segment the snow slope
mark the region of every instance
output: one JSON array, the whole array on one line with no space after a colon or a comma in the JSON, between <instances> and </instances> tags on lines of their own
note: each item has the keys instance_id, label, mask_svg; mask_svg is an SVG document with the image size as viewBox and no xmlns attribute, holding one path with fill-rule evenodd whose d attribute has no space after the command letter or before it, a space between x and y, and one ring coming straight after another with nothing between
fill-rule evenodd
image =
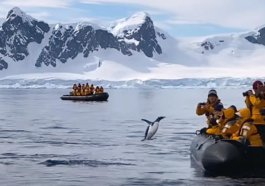
<instances>
[{"instance_id":1,"label":"snow slope","mask_svg":"<svg viewBox=\"0 0 265 186\"><path fill-rule=\"evenodd\" d=\"M43 65L39 69L34 65L40 54L43 48L49 44L54 31L61 30L63 34L68 28L73 27L75 33L82 31L82 29L89 25L95 29L103 29L95 24L87 23L60 24L50 25L51 29L44 34L44 38L41 43L32 42L28 44L29 55L24 60L13 63L11 59L0 54L0 56L7 61L9 65L8 70L0 72L0 88L14 87L35 88L45 87L46 88L58 86L64 88L69 86L73 81L93 81L100 82L109 87L114 85L117 87L147 87L151 86L170 87L170 83L174 87L189 87L229 86L231 82L236 82L232 85L240 86L248 85L251 78L263 78L265 69L265 46L260 44L254 44L245 39L250 35L258 38L260 33L254 30L250 32L242 33L219 35L196 39L177 39L172 37L160 28L154 27L149 15L146 13L141 12L135 14L130 17L118 20L105 30L117 37L119 42L123 42L131 47L138 47L143 40L138 33L140 29L147 28L154 32L157 44L161 47L162 53L157 50L152 51L154 55L151 57L146 56L143 51L138 49L132 50L130 48L131 55L124 55L118 50L114 48L101 48L91 51L88 57L84 57L83 53L78 53L75 58L70 58L64 63L56 59L56 68L50 65L47 66ZM23 17L24 21L30 22L33 18L16 9L12 9L18 14ZM67 45L65 45L62 51L68 50ZM67 38L66 44L71 38ZM200 84L196 79L200 80Z\"/></svg>"}]
</instances>

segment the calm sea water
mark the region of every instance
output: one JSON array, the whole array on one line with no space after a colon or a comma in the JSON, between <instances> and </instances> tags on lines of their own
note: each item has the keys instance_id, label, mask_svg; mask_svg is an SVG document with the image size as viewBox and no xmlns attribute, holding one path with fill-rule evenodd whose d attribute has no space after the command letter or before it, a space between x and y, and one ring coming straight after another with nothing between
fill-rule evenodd
<instances>
[{"instance_id":1,"label":"calm sea water","mask_svg":"<svg viewBox=\"0 0 265 186\"><path fill-rule=\"evenodd\" d=\"M191 167L189 147L194 134L180 134L186 132L191 133L204 126L205 117L195 116L195 108L197 103L205 100L208 89L130 89L108 90L110 96L108 102L77 102L60 100L60 96L68 92L68 90L58 89L0 89L0 185L10 186L17 185L60 185L64 186L69 185L74 186L97 185L101 186L108 185L114 186L125 185L250 185L265 184L265 178L242 178L238 179L226 177L206 177L198 169ZM244 106L242 94L243 90L234 89L230 90L217 90L225 106L234 104L240 108ZM154 120L159 116L167 116L160 123L158 131L153 140L142 141L147 124L141 121L141 118Z\"/></svg>"}]
</instances>

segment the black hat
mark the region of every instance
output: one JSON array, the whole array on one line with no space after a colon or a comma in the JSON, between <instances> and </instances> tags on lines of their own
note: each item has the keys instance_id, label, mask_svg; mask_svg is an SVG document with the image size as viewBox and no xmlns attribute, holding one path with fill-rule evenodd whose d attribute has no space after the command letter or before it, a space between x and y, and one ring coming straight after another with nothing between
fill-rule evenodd
<instances>
[{"instance_id":1,"label":"black hat","mask_svg":"<svg viewBox=\"0 0 265 186\"><path fill-rule=\"evenodd\" d=\"M217 91L213 89L211 89L208 93L208 97L211 96L219 97L217 95Z\"/></svg>"}]
</instances>

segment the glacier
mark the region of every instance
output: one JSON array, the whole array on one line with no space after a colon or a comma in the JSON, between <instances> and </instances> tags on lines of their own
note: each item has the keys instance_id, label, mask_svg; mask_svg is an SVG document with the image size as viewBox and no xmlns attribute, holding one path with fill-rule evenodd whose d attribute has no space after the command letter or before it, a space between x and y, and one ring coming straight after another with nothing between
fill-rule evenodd
<instances>
[{"instance_id":1,"label":"glacier","mask_svg":"<svg viewBox=\"0 0 265 186\"><path fill-rule=\"evenodd\" d=\"M124 81L115 81L101 80L79 79L71 79L45 78L40 79L22 78L10 78L0 79L0 89L52 89L56 88L61 89L71 89L74 83L92 83L96 85L102 86L108 89L136 88L154 89L172 89L179 88L177 89L186 88L208 88L206 89L215 88L224 88L228 89L233 88L244 88L249 89L255 79L253 78L232 78L227 77L225 78L194 78L172 79L154 79L144 80L136 79Z\"/></svg>"}]
</instances>

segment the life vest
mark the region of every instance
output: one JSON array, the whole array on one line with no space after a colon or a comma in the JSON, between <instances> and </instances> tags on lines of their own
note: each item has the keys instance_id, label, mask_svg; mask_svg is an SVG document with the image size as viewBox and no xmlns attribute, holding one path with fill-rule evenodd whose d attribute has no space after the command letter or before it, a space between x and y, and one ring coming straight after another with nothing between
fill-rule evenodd
<instances>
[{"instance_id":1,"label":"life vest","mask_svg":"<svg viewBox=\"0 0 265 186\"><path fill-rule=\"evenodd\" d=\"M223 129L225 125L229 122L234 122L235 124L235 120L239 117L235 114L235 112L234 108L228 107L230 108L225 109L222 111L223 113L222 117L218 123L218 125L212 127L208 129L207 129L206 133L208 134L215 135L222 135L223 133Z\"/></svg>"},{"instance_id":2,"label":"life vest","mask_svg":"<svg viewBox=\"0 0 265 186\"><path fill-rule=\"evenodd\" d=\"M240 119L237 117L236 117L232 120L227 122L224 127L223 126L222 133L223 137L230 138L233 134L237 132L241 126L241 123L237 121Z\"/></svg>"},{"instance_id":3,"label":"life vest","mask_svg":"<svg viewBox=\"0 0 265 186\"><path fill-rule=\"evenodd\" d=\"M241 136L245 138L249 141L251 147L252 146L263 146L263 143L260 135L258 131L256 126L252 123L250 122L246 122L242 127L240 132L240 136Z\"/></svg>"}]
</instances>

